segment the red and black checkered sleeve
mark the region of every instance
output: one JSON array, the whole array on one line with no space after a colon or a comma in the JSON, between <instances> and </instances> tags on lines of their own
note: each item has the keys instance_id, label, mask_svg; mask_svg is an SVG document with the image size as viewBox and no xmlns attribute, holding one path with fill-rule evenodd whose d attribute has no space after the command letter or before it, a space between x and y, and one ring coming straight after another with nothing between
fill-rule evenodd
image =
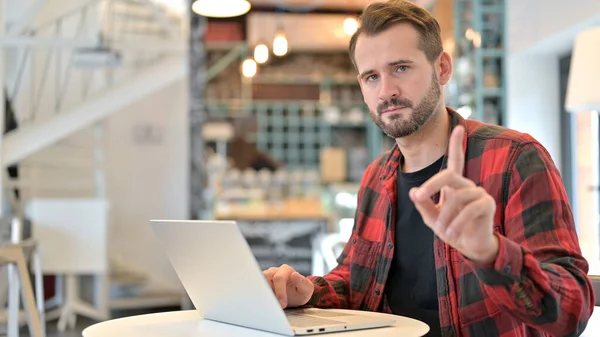
<instances>
[{"instance_id":1,"label":"red and black checkered sleeve","mask_svg":"<svg viewBox=\"0 0 600 337\"><path fill-rule=\"evenodd\" d=\"M346 245L344 250L339 259L338 258L339 265L327 274L322 277L313 276L307 277L313 282L315 290L308 304L311 306L322 308L348 309L350 307L349 302L349 284L350 272L348 257L350 245Z\"/></svg>"},{"instance_id":2,"label":"red and black checkered sleeve","mask_svg":"<svg viewBox=\"0 0 600 337\"><path fill-rule=\"evenodd\" d=\"M354 226L350 240L346 245L337 260L338 266L322 277L312 276L308 278L314 283L314 293L307 305L323 308L359 309L364 295L378 285L374 278L375 273L373 269L377 261L382 257L377 254L377 247L381 246L381 242L377 241L378 233L385 224L382 220L385 215L381 213L383 203L387 206L387 199L379 198L381 185L379 179L380 170L388 155L387 153L376 160L365 170L357 196L357 207ZM376 301L372 301L371 305L375 305ZM381 292L378 288L375 292Z\"/></svg>"},{"instance_id":3,"label":"red and black checkered sleeve","mask_svg":"<svg viewBox=\"0 0 600 337\"><path fill-rule=\"evenodd\" d=\"M552 335L579 335L585 327L594 307L594 295L591 283L587 276L588 264L581 254L572 213L560 175L548 153L539 143L533 142L520 146L509 166L505 188L507 192L504 219L504 235L497 234L500 245L499 255L495 261L488 265L475 265L475 271L493 301L512 315L527 324Z\"/></svg>"},{"instance_id":4,"label":"red and black checkered sleeve","mask_svg":"<svg viewBox=\"0 0 600 337\"><path fill-rule=\"evenodd\" d=\"M337 260L338 266L322 277L314 276L310 276L307 278L313 282L315 289L313 295L307 305L322 308L350 309L350 264L352 260L354 245L346 244L342 252ZM357 203L358 207L355 216L355 222L359 219L358 214L363 197L364 192L373 171L373 167L378 164L374 162L366 169L362 179L360 188L357 194Z\"/></svg>"}]
</instances>

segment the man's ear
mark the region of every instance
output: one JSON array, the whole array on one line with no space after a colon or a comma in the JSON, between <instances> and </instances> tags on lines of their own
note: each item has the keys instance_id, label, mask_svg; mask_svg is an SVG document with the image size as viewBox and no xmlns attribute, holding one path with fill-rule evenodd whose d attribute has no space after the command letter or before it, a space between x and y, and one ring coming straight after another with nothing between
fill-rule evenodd
<instances>
[{"instance_id":1,"label":"man's ear","mask_svg":"<svg viewBox=\"0 0 600 337\"><path fill-rule=\"evenodd\" d=\"M436 69L439 73L439 81L441 85L446 85L450 80L452 76L453 67L452 62L452 58L450 54L445 51L442 51L437 62L438 63Z\"/></svg>"}]
</instances>

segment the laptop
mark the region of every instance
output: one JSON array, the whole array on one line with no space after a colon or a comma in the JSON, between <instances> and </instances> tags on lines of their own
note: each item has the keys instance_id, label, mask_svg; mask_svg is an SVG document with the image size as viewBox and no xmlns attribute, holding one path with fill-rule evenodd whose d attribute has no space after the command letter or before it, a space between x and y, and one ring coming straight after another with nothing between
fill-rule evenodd
<instances>
[{"instance_id":1,"label":"laptop","mask_svg":"<svg viewBox=\"0 0 600 337\"><path fill-rule=\"evenodd\" d=\"M395 319L377 317L373 315L364 315L359 312L337 312L332 310L309 308L283 310L264 275L247 242L235 221L193 221L151 220L150 224L157 238L196 309L204 319L290 336L306 335L382 327L395 324Z\"/></svg>"}]
</instances>

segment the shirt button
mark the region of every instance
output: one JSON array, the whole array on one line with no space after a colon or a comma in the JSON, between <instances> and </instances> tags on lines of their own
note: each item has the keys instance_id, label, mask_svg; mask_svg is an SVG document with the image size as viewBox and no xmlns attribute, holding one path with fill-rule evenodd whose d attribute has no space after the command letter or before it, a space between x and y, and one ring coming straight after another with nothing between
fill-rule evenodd
<instances>
[{"instance_id":1,"label":"shirt button","mask_svg":"<svg viewBox=\"0 0 600 337\"><path fill-rule=\"evenodd\" d=\"M380 295L380 291L381 290L377 289L376 288L375 293L378 297Z\"/></svg>"},{"instance_id":2,"label":"shirt button","mask_svg":"<svg viewBox=\"0 0 600 337\"><path fill-rule=\"evenodd\" d=\"M356 243L356 238L353 238L352 241L352 243Z\"/></svg>"},{"instance_id":3,"label":"shirt button","mask_svg":"<svg viewBox=\"0 0 600 337\"><path fill-rule=\"evenodd\" d=\"M509 274L511 273L511 269L512 269L510 264L506 266L505 267L504 269L505 273Z\"/></svg>"},{"instance_id":4,"label":"shirt button","mask_svg":"<svg viewBox=\"0 0 600 337\"><path fill-rule=\"evenodd\" d=\"M389 249L390 247L390 249L393 248L393 245L390 241L387 245Z\"/></svg>"}]
</instances>

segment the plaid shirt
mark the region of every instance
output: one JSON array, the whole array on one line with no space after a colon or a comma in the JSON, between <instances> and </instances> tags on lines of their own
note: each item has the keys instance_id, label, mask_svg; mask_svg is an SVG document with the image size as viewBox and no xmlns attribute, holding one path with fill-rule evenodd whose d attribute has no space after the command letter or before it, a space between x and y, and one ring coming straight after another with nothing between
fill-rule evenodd
<instances>
[{"instance_id":1,"label":"plaid shirt","mask_svg":"<svg viewBox=\"0 0 600 337\"><path fill-rule=\"evenodd\" d=\"M587 276L588 264L581 254L572 214L559 172L545 149L530 136L500 127L463 119L449 107L451 126L463 125L466 131L463 145L465 153L465 176L484 188L496 200L497 208L494 219L494 231L499 239L499 254L494 262L487 264L476 264L435 236L434 247L440 322L443 336L573 336L582 332L593 310L594 296L591 283ZM401 154L397 145L392 150L370 165L364 175L358 195L358 206L352 235L338 259L339 265L324 277L309 277L315 285L315 292L308 305L325 308L343 308L391 313L384 294L384 289L393 258L394 247L397 191L396 182ZM446 167L447 156L443 160L442 169Z\"/></svg>"}]
</instances>

